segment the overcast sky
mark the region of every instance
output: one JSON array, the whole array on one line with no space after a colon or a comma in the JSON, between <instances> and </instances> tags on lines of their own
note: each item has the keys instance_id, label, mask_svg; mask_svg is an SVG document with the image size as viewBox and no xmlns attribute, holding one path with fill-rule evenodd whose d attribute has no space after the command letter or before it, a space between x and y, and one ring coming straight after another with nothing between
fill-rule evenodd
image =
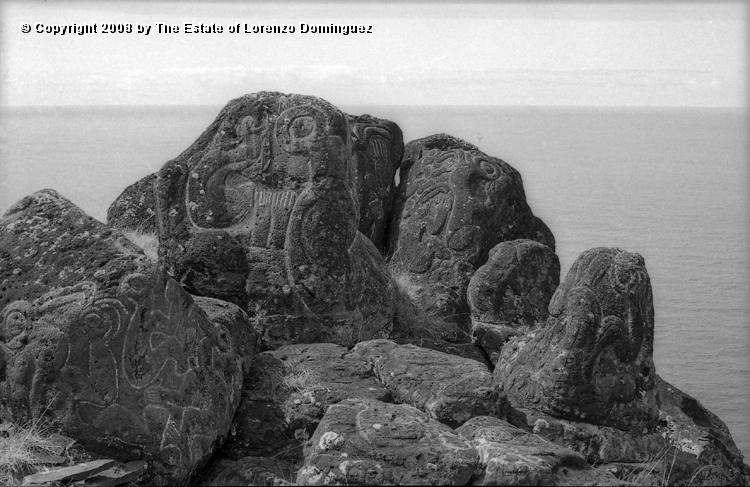
<instances>
[{"instance_id":1,"label":"overcast sky","mask_svg":"<svg viewBox=\"0 0 750 487\"><path fill-rule=\"evenodd\" d=\"M221 104L238 95L264 90L316 94L336 104L415 104L653 106L746 106L748 2L720 3L523 3L420 3L370 2L362 4L331 2L282 3L105 1L93 2L49 0L14 1L0 0L0 101L1 105ZM301 23L372 26L372 34L316 34L299 32ZM73 24L99 24L97 34L59 36L36 32L37 25ZM292 25L298 30L293 34L229 34L227 25L246 25ZM151 26L150 34L101 32L104 23ZM222 34L184 33L184 23L222 25ZM179 25L180 34L158 34L156 23ZM23 22L31 25L31 33L22 33Z\"/></svg>"}]
</instances>

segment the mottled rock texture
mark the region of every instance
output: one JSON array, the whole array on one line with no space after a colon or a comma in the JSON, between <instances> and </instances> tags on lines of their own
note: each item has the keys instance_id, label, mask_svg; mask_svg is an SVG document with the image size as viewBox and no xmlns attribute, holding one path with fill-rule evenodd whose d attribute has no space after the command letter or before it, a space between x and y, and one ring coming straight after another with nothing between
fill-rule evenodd
<instances>
[{"instance_id":1,"label":"mottled rock texture","mask_svg":"<svg viewBox=\"0 0 750 487\"><path fill-rule=\"evenodd\" d=\"M474 416L486 415L503 416L507 407L507 399L505 395L493 381L492 374L482 362L412 345L396 345L381 353L384 345L382 340L359 343L353 352L364 357L369 356L378 378L392 393L396 402L409 404L427 413L431 417L452 427L456 427Z\"/></svg>"},{"instance_id":2,"label":"mottled rock texture","mask_svg":"<svg viewBox=\"0 0 750 487\"><path fill-rule=\"evenodd\" d=\"M328 407L345 399L354 398L373 399L385 402L393 402L392 393L376 379L371 363L361 356L335 344L300 344L286 346L277 350L264 352L257 355L250 373L246 379L239 409L234 419L234 433L222 450L223 455L236 459L250 455L273 455L299 461L304 441L313 434Z\"/></svg>"},{"instance_id":3,"label":"mottled rock texture","mask_svg":"<svg viewBox=\"0 0 750 487\"><path fill-rule=\"evenodd\" d=\"M742 455L733 440L727 427L721 419L701 405L697 400L673 386L657 375L655 379L660 411L659 430L669 443L694 459L695 463L689 473L690 485L750 485L750 467L744 463ZM683 465L682 470L687 470Z\"/></svg>"},{"instance_id":4,"label":"mottled rock texture","mask_svg":"<svg viewBox=\"0 0 750 487\"><path fill-rule=\"evenodd\" d=\"M225 459L215 462L207 477L208 485L215 486L292 486L296 472L293 464L275 458L265 457L244 457L237 461Z\"/></svg>"},{"instance_id":5,"label":"mottled rock texture","mask_svg":"<svg viewBox=\"0 0 750 487\"><path fill-rule=\"evenodd\" d=\"M457 435L447 426L431 418L425 413L405 404L387 404L374 400L350 399L331 406L326 413L306 450L304 462L297 475L297 484L304 485L466 485L479 466L478 454L468 441Z\"/></svg>"},{"instance_id":6,"label":"mottled rock texture","mask_svg":"<svg viewBox=\"0 0 750 487\"><path fill-rule=\"evenodd\" d=\"M0 221L0 391L0 399L18 424L41 415L50 421L51 427L73 438L90 451L122 461L150 458L152 482L182 482L213 454L215 448L227 434L240 397L242 358L233 332L220 322L214 323L182 288L154 265L124 237L90 217L54 191L44 190L25 198L9 209Z\"/></svg>"},{"instance_id":7,"label":"mottled rock texture","mask_svg":"<svg viewBox=\"0 0 750 487\"><path fill-rule=\"evenodd\" d=\"M472 485L558 485L566 479L568 469L584 469L587 465L586 459L580 454L545 440L533 434L515 427L501 419L484 416L473 418L456 430L456 433L470 441L480 456L482 468L472 481Z\"/></svg>"},{"instance_id":8,"label":"mottled rock texture","mask_svg":"<svg viewBox=\"0 0 750 487\"><path fill-rule=\"evenodd\" d=\"M475 270L486 262L490 250L500 242L524 238L537 240L554 250L554 237L542 221L534 216L527 203L520 174L503 160L486 155L474 146L444 133L409 142L406 146L400 173L400 183L393 210L388 237L388 248L395 261L415 275L423 289L421 300L425 307L433 308L445 316L468 313L465 301L466 289Z\"/></svg>"},{"instance_id":9,"label":"mottled rock texture","mask_svg":"<svg viewBox=\"0 0 750 487\"><path fill-rule=\"evenodd\" d=\"M156 180L156 174L151 174L127 187L123 192L109 207L107 213L107 224L113 228L151 234L156 234L157 229L156 220L156 206L154 188Z\"/></svg>"},{"instance_id":10,"label":"mottled rock texture","mask_svg":"<svg viewBox=\"0 0 750 487\"><path fill-rule=\"evenodd\" d=\"M549 306L550 316L544 327L512 341L504 347L494 373L513 405L537 410L557 417L610 426L639 433L653 427L659 418L655 395L653 354L654 314L650 281L642 256L613 248L593 248L581 254L554 295Z\"/></svg>"},{"instance_id":11,"label":"mottled rock texture","mask_svg":"<svg viewBox=\"0 0 750 487\"><path fill-rule=\"evenodd\" d=\"M490 250L488 261L477 270L471 278L467 291L467 300L471 314L473 338L496 363L504 343L519 330L527 330L545 322L549 315L548 308L549 303L560 282L560 266L558 257L548 246L532 240L514 240L498 244Z\"/></svg>"},{"instance_id":12,"label":"mottled rock texture","mask_svg":"<svg viewBox=\"0 0 750 487\"><path fill-rule=\"evenodd\" d=\"M352 149L356 164L356 181L360 215L358 229L373 242L379 251L384 252L386 227L390 217L395 189L395 176L403 155L404 147L401 129L393 122L366 114L359 116L348 115L352 139Z\"/></svg>"},{"instance_id":13,"label":"mottled rock texture","mask_svg":"<svg viewBox=\"0 0 750 487\"><path fill-rule=\"evenodd\" d=\"M236 303L257 319L266 330L260 333L261 346L272 349L290 343L330 342L350 346L358 341L387 336L393 323L393 284L373 243L357 231L359 219L357 195L357 172L352 155L352 143L347 116L326 101L309 96L262 92L231 100L199 139L178 157L164 165L157 175L156 192L160 262L193 294L213 297Z\"/></svg>"}]
</instances>

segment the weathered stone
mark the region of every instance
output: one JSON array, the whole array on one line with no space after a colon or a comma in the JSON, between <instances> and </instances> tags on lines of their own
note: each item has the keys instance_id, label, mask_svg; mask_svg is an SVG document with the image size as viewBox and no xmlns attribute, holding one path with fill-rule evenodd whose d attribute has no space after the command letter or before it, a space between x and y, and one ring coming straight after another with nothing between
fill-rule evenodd
<instances>
[{"instance_id":1,"label":"weathered stone","mask_svg":"<svg viewBox=\"0 0 750 487\"><path fill-rule=\"evenodd\" d=\"M549 441L580 453L592 464L606 464L614 462L648 462L665 451L669 446L659 431L636 433L627 432L617 428L561 419L533 410L523 408L511 409L508 414L508 421L515 426L529 431Z\"/></svg>"},{"instance_id":2,"label":"weathered stone","mask_svg":"<svg viewBox=\"0 0 750 487\"><path fill-rule=\"evenodd\" d=\"M264 352L257 355L251 371L245 382L241 404L234 419L234 433L221 452L233 459L256 455L269 456L273 455L296 461L300 458L303 443L312 435L329 406L349 398L373 399L392 403L392 394L375 377L370 363L363 357L335 344L299 344L286 346L274 351Z\"/></svg>"},{"instance_id":3,"label":"weathered stone","mask_svg":"<svg viewBox=\"0 0 750 487\"><path fill-rule=\"evenodd\" d=\"M416 276L422 288L422 305L446 316L468 313L465 296L470 277L487 260L490 249L501 242L524 238L537 240L554 250L554 239L550 231L532 212L527 203L520 174L506 162L486 155L476 147L462 140L443 134L439 134L410 142L406 146L401 168L399 189L395 199L388 237L388 248L394 259Z\"/></svg>"},{"instance_id":4,"label":"weathered stone","mask_svg":"<svg viewBox=\"0 0 750 487\"><path fill-rule=\"evenodd\" d=\"M360 116L348 116L353 141L352 150L356 160L357 190L360 216L358 230L370 239L381 253L384 251L386 226L390 215L395 189L395 176L402 158L404 149L402 133L397 124L365 114Z\"/></svg>"},{"instance_id":5,"label":"weathered stone","mask_svg":"<svg viewBox=\"0 0 750 487\"><path fill-rule=\"evenodd\" d=\"M92 487L112 487L120 485L136 483L139 478L146 472L147 466L147 461L142 460L122 464L118 462L118 464L106 470L101 471L86 479L85 485Z\"/></svg>"},{"instance_id":6,"label":"weathered stone","mask_svg":"<svg viewBox=\"0 0 750 487\"><path fill-rule=\"evenodd\" d=\"M127 187L119 197L109 207L107 213L107 223L109 227L120 229L152 234L156 234L156 204L154 190L156 179L156 174L150 174Z\"/></svg>"},{"instance_id":7,"label":"weathered stone","mask_svg":"<svg viewBox=\"0 0 750 487\"><path fill-rule=\"evenodd\" d=\"M558 257L549 247L532 240L514 240L497 244L490 252L488 261L477 270L471 278L467 291L467 300L471 314L474 339L496 363L503 345L502 336L507 341L513 334L506 329L517 330L529 329L545 322L549 315L548 305L559 284L560 265Z\"/></svg>"},{"instance_id":8,"label":"weathered stone","mask_svg":"<svg viewBox=\"0 0 750 487\"><path fill-rule=\"evenodd\" d=\"M641 255L610 248L595 248L582 253L572 267L564 283L559 286L549 305L550 316L545 326L507 344L504 348L494 373L514 406L531 408L557 417L611 426L639 434L654 427L658 418L654 380L655 373L653 359L654 313L650 280Z\"/></svg>"},{"instance_id":9,"label":"weathered stone","mask_svg":"<svg viewBox=\"0 0 750 487\"><path fill-rule=\"evenodd\" d=\"M487 415L502 416L507 406L507 397L493 382L492 374L482 362L411 345L393 346L380 355L371 354L375 372L380 380L392 393L396 402L409 404L427 413L432 417L452 427L458 426L474 416ZM377 349L383 347L382 341L360 343L353 352L364 356L370 343Z\"/></svg>"},{"instance_id":10,"label":"weathered stone","mask_svg":"<svg viewBox=\"0 0 750 487\"><path fill-rule=\"evenodd\" d=\"M246 313L236 305L217 299L198 296L193 296L193 300L207 316L217 329L223 340L230 339L233 343L236 352L243 361L243 374L249 373L256 346L256 333Z\"/></svg>"},{"instance_id":11,"label":"weathered stone","mask_svg":"<svg viewBox=\"0 0 750 487\"><path fill-rule=\"evenodd\" d=\"M293 484L296 471L294 464L274 458L262 457L245 457L236 461L224 459L220 460L213 465L212 471L208 476L210 481L207 485L216 486L289 486Z\"/></svg>"},{"instance_id":12,"label":"weathered stone","mask_svg":"<svg viewBox=\"0 0 750 487\"><path fill-rule=\"evenodd\" d=\"M406 404L394 405L372 400L350 399L331 406L322 420L305 453L305 460L297 475L297 484L302 485L466 485L478 467L478 455L468 441L455 434L449 427L432 419L426 414Z\"/></svg>"},{"instance_id":13,"label":"weathered stone","mask_svg":"<svg viewBox=\"0 0 750 487\"><path fill-rule=\"evenodd\" d=\"M469 441L479 453L483 469L472 481L472 485L558 485L561 478L565 478L562 469L581 469L588 467L585 458L569 449L557 445L509 424L503 420L491 417L474 417L455 431Z\"/></svg>"},{"instance_id":14,"label":"weathered stone","mask_svg":"<svg viewBox=\"0 0 750 487\"><path fill-rule=\"evenodd\" d=\"M194 144L158 172L156 186L159 256L169 272L194 294L219 298L239 305L268 329L260 333L261 347L274 348L290 343L330 342L350 346L362 340L387 336L393 324L393 283L375 246L357 231L359 216L350 132L347 117L330 104L316 97L263 92L231 100Z\"/></svg>"},{"instance_id":15,"label":"weathered stone","mask_svg":"<svg viewBox=\"0 0 750 487\"><path fill-rule=\"evenodd\" d=\"M41 484L49 482L70 481L82 480L90 477L100 472L111 468L118 463L114 460L94 460L96 461L86 462L73 466L57 468L52 470L26 476L23 480L23 485Z\"/></svg>"},{"instance_id":16,"label":"weathered stone","mask_svg":"<svg viewBox=\"0 0 750 487\"><path fill-rule=\"evenodd\" d=\"M743 460L743 456L734 442L728 429L723 421L705 408L696 400L665 381L657 375L655 379L660 410L660 431L670 444L695 459L691 470L683 476L688 478L691 485L750 485L750 467Z\"/></svg>"},{"instance_id":17,"label":"weathered stone","mask_svg":"<svg viewBox=\"0 0 750 487\"><path fill-rule=\"evenodd\" d=\"M12 207L0 221L0 400L19 424L44 414L52 429L74 438L89 451L123 461L151 458L153 482L182 482L212 454L216 445L226 436L239 400L242 376L241 361L234 337L219 323L212 323L191 297L123 236L90 217L54 191L44 190L27 197Z\"/></svg>"},{"instance_id":18,"label":"weathered stone","mask_svg":"<svg viewBox=\"0 0 750 487\"><path fill-rule=\"evenodd\" d=\"M484 354L474 343L453 343L443 340L426 337L421 338L413 337L411 338L396 338L392 340L400 345L410 344L422 348L429 349L464 358L471 359L484 364L489 365Z\"/></svg>"}]
</instances>

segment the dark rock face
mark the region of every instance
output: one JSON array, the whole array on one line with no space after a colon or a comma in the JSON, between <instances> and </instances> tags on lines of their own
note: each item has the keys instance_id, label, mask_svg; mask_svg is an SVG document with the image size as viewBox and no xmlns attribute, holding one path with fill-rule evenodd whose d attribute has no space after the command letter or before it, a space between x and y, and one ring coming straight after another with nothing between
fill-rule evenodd
<instances>
[{"instance_id":1,"label":"dark rock face","mask_svg":"<svg viewBox=\"0 0 750 487\"><path fill-rule=\"evenodd\" d=\"M22 199L0 219L0 277L3 291L0 302L0 399L18 423L44 415L54 427L93 452L126 461L147 457L152 461L152 482L181 482L212 455L215 445L225 437L238 404L242 378L240 344L222 322L212 323L204 312L180 286L147 260L143 253L120 234L105 227L53 191L45 190Z\"/></svg>"},{"instance_id":2,"label":"dark rock face","mask_svg":"<svg viewBox=\"0 0 750 487\"><path fill-rule=\"evenodd\" d=\"M490 249L501 242L523 238L535 239L554 250L554 239L550 231L539 219L534 217L526 201L520 174L504 161L488 156L469 143L444 134L440 134L410 142L406 146L400 176L399 190L395 200L388 238L388 247L394 258L417 277L424 289L425 306L433 308L445 316L466 312L465 293L471 276L487 259Z\"/></svg>"},{"instance_id":3,"label":"dark rock face","mask_svg":"<svg viewBox=\"0 0 750 487\"><path fill-rule=\"evenodd\" d=\"M395 175L403 155L404 147L401 129L393 122L368 115L354 116L348 115L353 142L352 149L356 160L357 190L360 216L358 230L370 239L382 254L385 247L385 230L390 215L395 189Z\"/></svg>"},{"instance_id":4,"label":"dark rock face","mask_svg":"<svg viewBox=\"0 0 750 487\"><path fill-rule=\"evenodd\" d=\"M594 248L581 254L572 267L565 281L556 291L549 306L550 316L544 328L512 341L505 347L495 370L495 378L504 386L512 405L538 410L560 418L577 420L639 432L653 428L658 418L654 384L653 343L654 313L650 280L641 255L610 248Z\"/></svg>"},{"instance_id":5,"label":"dark rock face","mask_svg":"<svg viewBox=\"0 0 750 487\"><path fill-rule=\"evenodd\" d=\"M371 364L363 357L335 344L301 344L286 346L274 351L263 352L256 356L252 369L245 381L241 403L234 419L234 433L222 450L222 454L235 459L256 455L283 457L295 461L300 459L303 442L313 434L329 405L351 398L371 399L392 403L392 393L376 379Z\"/></svg>"},{"instance_id":6,"label":"dark rock face","mask_svg":"<svg viewBox=\"0 0 750 487\"><path fill-rule=\"evenodd\" d=\"M503 416L507 407L507 397L493 382L492 377L485 364L477 361L411 345L397 345L384 349L384 340L376 341L359 343L353 352L374 363L374 370L380 380L392 393L397 402L409 404L427 413L431 417L452 427L458 426L473 417L484 415Z\"/></svg>"},{"instance_id":7,"label":"dark rock face","mask_svg":"<svg viewBox=\"0 0 750 487\"><path fill-rule=\"evenodd\" d=\"M237 461L224 459L215 463L208 477L210 481L208 485L220 487L225 486L279 486L292 485L296 473L293 464L273 458L261 457L245 457Z\"/></svg>"},{"instance_id":8,"label":"dark rock face","mask_svg":"<svg viewBox=\"0 0 750 487\"><path fill-rule=\"evenodd\" d=\"M143 233L156 234L156 206L154 188L156 180L156 174L151 174L126 188L123 192L109 207L107 213L107 224L113 228L136 231Z\"/></svg>"},{"instance_id":9,"label":"dark rock face","mask_svg":"<svg viewBox=\"0 0 750 487\"><path fill-rule=\"evenodd\" d=\"M467 292L467 299L471 314L474 340L479 343L495 364L505 341L514 335L515 330L532 328L546 321L548 314L548 305L559 284L560 265L558 257L549 247L532 240L515 240L498 244L490 252L488 261L475 272L470 281Z\"/></svg>"},{"instance_id":10,"label":"dark rock face","mask_svg":"<svg viewBox=\"0 0 750 487\"><path fill-rule=\"evenodd\" d=\"M479 459L477 453L468 441L455 434L449 427L432 419L426 414L408 405L387 404L372 400L349 399L341 402L329 408L310 442L310 447L306 449L304 462L297 475L297 484L303 485L466 485L478 467Z\"/></svg>"},{"instance_id":11,"label":"dark rock face","mask_svg":"<svg viewBox=\"0 0 750 487\"><path fill-rule=\"evenodd\" d=\"M238 304L252 315L260 309L268 331L261 334L261 344L269 349L288 343L332 342L350 346L359 341L388 335L393 320L392 293L378 251L368 239L358 236L358 205L348 117L328 103L315 97L263 92L232 100L192 146L158 171L156 191L160 259L171 273L193 294L215 297Z\"/></svg>"}]
</instances>

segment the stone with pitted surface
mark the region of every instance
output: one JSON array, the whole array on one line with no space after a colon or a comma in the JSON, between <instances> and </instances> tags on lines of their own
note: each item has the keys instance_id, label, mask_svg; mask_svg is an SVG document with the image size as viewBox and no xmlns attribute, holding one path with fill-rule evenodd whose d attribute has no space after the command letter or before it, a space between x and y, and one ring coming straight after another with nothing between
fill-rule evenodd
<instances>
[{"instance_id":1,"label":"stone with pitted surface","mask_svg":"<svg viewBox=\"0 0 750 487\"><path fill-rule=\"evenodd\" d=\"M479 461L478 454L468 441L454 433L449 427L431 418L422 411L405 404L388 404L373 400L349 399L334 405L329 408L306 449L304 462L297 475L297 484L302 485L466 485L478 467Z\"/></svg>"},{"instance_id":2,"label":"stone with pitted surface","mask_svg":"<svg viewBox=\"0 0 750 487\"><path fill-rule=\"evenodd\" d=\"M513 405L537 410L557 417L613 427L638 433L654 428L658 417L654 379L655 373L653 359L654 313L650 280L642 256L615 248L593 248L582 253L573 265L565 280L555 292L549 306L550 317L544 327L512 340L504 347L494 373L496 379L503 387Z\"/></svg>"},{"instance_id":3,"label":"stone with pitted surface","mask_svg":"<svg viewBox=\"0 0 750 487\"><path fill-rule=\"evenodd\" d=\"M470 281L467 292L467 299L471 315L474 341L480 345L495 364L505 342L519 331L533 328L546 321L548 314L548 305L559 283L560 266L558 257L549 247L532 240L515 240L500 243L490 251L488 261L475 272Z\"/></svg>"},{"instance_id":4,"label":"stone with pitted surface","mask_svg":"<svg viewBox=\"0 0 750 487\"><path fill-rule=\"evenodd\" d=\"M459 426L474 416L490 415L502 417L507 407L507 397L493 382L492 375L485 363L470 359L408 344L400 345L382 340L359 343L352 352L371 362L375 373L380 380L392 393L396 402L409 404L425 412L435 419L453 427Z\"/></svg>"},{"instance_id":5,"label":"stone with pitted surface","mask_svg":"<svg viewBox=\"0 0 750 487\"><path fill-rule=\"evenodd\" d=\"M402 132L398 125L390 121L365 114L360 116L348 115L353 142L352 149L356 161L357 191L360 212L359 231L369 238L380 252L384 251L386 226L390 215L395 191L395 176L402 158L404 149Z\"/></svg>"},{"instance_id":6,"label":"stone with pitted surface","mask_svg":"<svg viewBox=\"0 0 750 487\"><path fill-rule=\"evenodd\" d=\"M491 417L475 417L457 429L456 433L469 440L480 455L482 470L472 481L472 485L560 485L568 475L567 470L584 470L587 466L586 459L580 454L550 442L531 433L515 427L503 420Z\"/></svg>"},{"instance_id":7,"label":"stone with pitted surface","mask_svg":"<svg viewBox=\"0 0 750 487\"><path fill-rule=\"evenodd\" d=\"M393 283L374 244L357 232L359 216L351 138L347 116L332 105L316 97L262 92L230 100L214 121L192 146L158 172L156 186L159 256L168 271L192 293L231 301L267 325L260 338L262 348L275 348L290 343L331 342L349 346L361 340L387 336L393 323Z\"/></svg>"},{"instance_id":8,"label":"stone with pitted surface","mask_svg":"<svg viewBox=\"0 0 750 487\"><path fill-rule=\"evenodd\" d=\"M227 434L240 397L242 366L238 343L223 323L213 323L178 283L167 276L122 235L105 226L50 189L26 197L9 209L0 222L0 400L18 424L44 415L51 427L74 439L90 451L124 462L144 458L151 459L151 482L182 483L213 454L215 447Z\"/></svg>"},{"instance_id":9,"label":"stone with pitted surface","mask_svg":"<svg viewBox=\"0 0 750 487\"><path fill-rule=\"evenodd\" d=\"M107 224L113 228L151 234L156 234L156 207L154 189L154 184L156 180L156 174L151 174L127 187L123 192L109 207L107 213Z\"/></svg>"},{"instance_id":10,"label":"stone with pitted surface","mask_svg":"<svg viewBox=\"0 0 750 487\"><path fill-rule=\"evenodd\" d=\"M444 316L468 314L465 295L469 280L476 270L486 262L490 249L501 242L523 238L534 239L554 250L554 237L542 221L534 216L527 203L520 174L506 162L483 153L476 147L462 140L444 134L440 134L409 142L406 146L400 174L400 183L390 224L388 246L394 260L415 276L418 283L424 290L420 298L424 307L430 308Z\"/></svg>"}]
</instances>

